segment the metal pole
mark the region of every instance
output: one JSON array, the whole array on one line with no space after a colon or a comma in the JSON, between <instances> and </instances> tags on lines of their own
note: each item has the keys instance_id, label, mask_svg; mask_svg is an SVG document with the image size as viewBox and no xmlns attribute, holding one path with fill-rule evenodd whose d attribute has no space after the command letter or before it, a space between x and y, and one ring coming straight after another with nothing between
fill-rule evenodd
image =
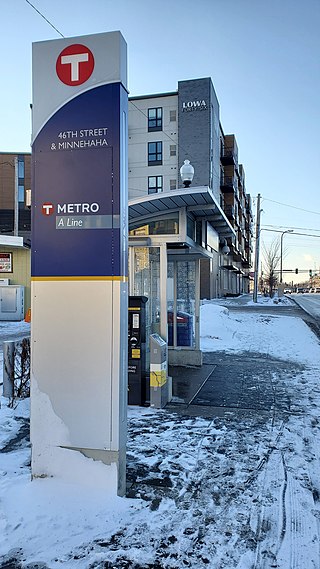
<instances>
[{"instance_id":1,"label":"metal pole","mask_svg":"<svg viewBox=\"0 0 320 569\"><path fill-rule=\"evenodd\" d=\"M283 237L286 232L284 232L281 234L280 241L280 285L283 282L282 275L283 256Z\"/></svg>"},{"instance_id":2,"label":"metal pole","mask_svg":"<svg viewBox=\"0 0 320 569\"><path fill-rule=\"evenodd\" d=\"M260 200L261 196L258 193L257 200L256 225L256 235L255 252L254 275L254 285L253 298L253 302L257 303L258 285L259 260L260 244L260 217L261 213L260 204Z\"/></svg>"},{"instance_id":3,"label":"metal pole","mask_svg":"<svg viewBox=\"0 0 320 569\"><path fill-rule=\"evenodd\" d=\"M283 273L283 238L284 234L288 233L292 233L295 231L291 230L287 230L283 232L282 233L280 239L280 285L283 281L282 275Z\"/></svg>"}]
</instances>

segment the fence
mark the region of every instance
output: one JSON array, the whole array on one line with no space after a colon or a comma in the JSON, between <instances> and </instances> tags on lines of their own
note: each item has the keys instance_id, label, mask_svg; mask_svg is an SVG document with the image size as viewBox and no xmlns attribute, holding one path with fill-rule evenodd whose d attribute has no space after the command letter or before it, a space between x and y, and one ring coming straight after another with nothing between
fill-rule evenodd
<instances>
[{"instance_id":1,"label":"fence","mask_svg":"<svg viewBox=\"0 0 320 569\"><path fill-rule=\"evenodd\" d=\"M16 341L8 341L3 343L3 396L12 400L29 397L30 393L30 338L23 338L22 340Z\"/></svg>"}]
</instances>

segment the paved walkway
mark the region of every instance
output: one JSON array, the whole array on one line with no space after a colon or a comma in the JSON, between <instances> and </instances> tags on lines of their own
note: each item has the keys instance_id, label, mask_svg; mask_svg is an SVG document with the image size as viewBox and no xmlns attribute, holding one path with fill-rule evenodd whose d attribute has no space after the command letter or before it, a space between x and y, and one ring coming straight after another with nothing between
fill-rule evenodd
<instances>
[{"instance_id":1,"label":"paved walkway","mask_svg":"<svg viewBox=\"0 0 320 569\"><path fill-rule=\"evenodd\" d=\"M289 376L300 372L303 367L296 364L250 352L237 354L216 351L203 353L203 366L199 368L189 368L173 366L169 366L169 374L173 379L173 398L167 408L176 412L193 416L201 416L205 417L216 416L231 412L242 414L261 412L269 412L274 408L288 412L295 399L295 393L289 394L285 385L285 379ZM242 312L294 317L303 319L314 333L320 338L320 325L316 320L295 303L282 306L263 304L248 305L248 294L232 300L228 299L219 301L219 304L226 306L230 312Z\"/></svg>"}]
</instances>

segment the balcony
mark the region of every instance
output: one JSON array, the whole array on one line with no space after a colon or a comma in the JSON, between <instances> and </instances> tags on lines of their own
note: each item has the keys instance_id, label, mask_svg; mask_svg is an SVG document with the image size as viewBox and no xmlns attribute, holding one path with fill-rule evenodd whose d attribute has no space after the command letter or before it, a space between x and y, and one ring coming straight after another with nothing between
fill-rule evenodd
<instances>
[{"instance_id":1,"label":"balcony","mask_svg":"<svg viewBox=\"0 0 320 569\"><path fill-rule=\"evenodd\" d=\"M237 166L238 160L237 153L237 149L233 147L228 147L226 146L222 148L221 157L221 161L224 166L227 165L232 165Z\"/></svg>"},{"instance_id":2,"label":"balcony","mask_svg":"<svg viewBox=\"0 0 320 569\"><path fill-rule=\"evenodd\" d=\"M238 170L238 149L236 139L234 135L230 134L225 136L221 142L221 163L224 165L234 165Z\"/></svg>"},{"instance_id":3,"label":"balcony","mask_svg":"<svg viewBox=\"0 0 320 569\"><path fill-rule=\"evenodd\" d=\"M220 186L222 191L226 193L233 193L237 195L238 195L238 187L237 178L234 176L223 176L220 181Z\"/></svg>"},{"instance_id":4,"label":"balcony","mask_svg":"<svg viewBox=\"0 0 320 569\"><path fill-rule=\"evenodd\" d=\"M235 210L234 206L228 205L226 205L224 210L227 217L229 219L235 220Z\"/></svg>"},{"instance_id":5,"label":"balcony","mask_svg":"<svg viewBox=\"0 0 320 569\"><path fill-rule=\"evenodd\" d=\"M243 190L243 191L245 195L245 176L244 169L242 164L239 164L239 168L238 173L239 182Z\"/></svg>"},{"instance_id":6,"label":"balcony","mask_svg":"<svg viewBox=\"0 0 320 569\"><path fill-rule=\"evenodd\" d=\"M245 221L245 231L247 235L253 237L254 231L253 223L247 218Z\"/></svg>"}]
</instances>

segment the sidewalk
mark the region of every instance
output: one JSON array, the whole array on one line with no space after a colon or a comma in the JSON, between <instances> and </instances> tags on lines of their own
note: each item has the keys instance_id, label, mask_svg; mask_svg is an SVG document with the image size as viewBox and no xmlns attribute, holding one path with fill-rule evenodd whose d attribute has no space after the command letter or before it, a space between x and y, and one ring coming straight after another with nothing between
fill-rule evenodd
<instances>
[{"instance_id":1,"label":"sidewalk","mask_svg":"<svg viewBox=\"0 0 320 569\"><path fill-rule=\"evenodd\" d=\"M166 408L192 416L202 416L221 415L224 409L228 412L243 409L262 410L269 409L275 395L269 388L270 382L270 376L278 376L277 384L282 385L282 377L300 368L298 364L290 364L266 354L255 353L247 349L244 341L244 349L240 357L238 351L234 355L222 351L215 352L205 351L203 359L203 365L200 369L169 366L169 374L173 379L173 400ZM281 304L271 302L270 299L259 299L259 303L252 303L252 295L244 295L231 299L224 299L208 302L209 305L214 304L226 307L231 313L258 314L269 318L283 316L302 319L320 339L319 326L315 319L301 308L297 303L284 297Z\"/></svg>"},{"instance_id":2,"label":"sidewalk","mask_svg":"<svg viewBox=\"0 0 320 569\"><path fill-rule=\"evenodd\" d=\"M205 352L203 371L189 369L185 375L181 372L174 401L162 411L135 407L129 409L127 464L127 498L115 500L90 485L90 480L81 487L65 480L63 471L59 479L30 481L28 441L9 453L2 439L0 488L1 568L128 569L232 569L319 569L320 503L320 459L318 450L320 431L320 342L301 319L281 312L261 308L260 313L253 310L226 309L209 302L202 314L202 345ZM8 438L19 431L24 417L3 407L2 427L6 425ZM244 337L247 343L247 353L240 350Z\"/></svg>"}]
</instances>

